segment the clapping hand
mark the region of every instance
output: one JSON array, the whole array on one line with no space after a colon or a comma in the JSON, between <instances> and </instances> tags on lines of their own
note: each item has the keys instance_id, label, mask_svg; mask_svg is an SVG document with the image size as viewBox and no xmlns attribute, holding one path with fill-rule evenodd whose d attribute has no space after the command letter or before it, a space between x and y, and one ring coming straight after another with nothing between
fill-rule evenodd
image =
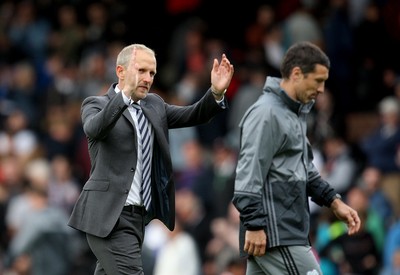
<instances>
[{"instance_id":1,"label":"clapping hand","mask_svg":"<svg viewBox=\"0 0 400 275\"><path fill-rule=\"evenodd\" d=\"M220 61L219 63L217 58L214 59L211 74L211 88L216 99L222 99L223 96L226 90L229 86L234 72L234 68L233 66L228 59L225 54L222 54L221 63Z\"/></svg>"}]
</instances>

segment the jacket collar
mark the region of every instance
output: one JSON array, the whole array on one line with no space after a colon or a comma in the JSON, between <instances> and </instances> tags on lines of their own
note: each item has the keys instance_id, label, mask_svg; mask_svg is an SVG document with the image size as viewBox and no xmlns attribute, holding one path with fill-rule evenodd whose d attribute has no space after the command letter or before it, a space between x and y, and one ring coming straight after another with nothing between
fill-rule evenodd
<instances>
[{"instance_id":1,"label":"jacket collar","mask_svg":"<svg viewBox=\"0 0 400 275\"><path fill-rule=\"evenodd\" d=\"M293 100L279 85L281 80L280 78L271 77L267 77L266 82L264 88L264 92L271 92L277 95L285 104L292 111L297 114L304 113L309 113L313 106L315 102L314 100L306 104L303 104L298 101Z\"/></svg>"}]
</instances>

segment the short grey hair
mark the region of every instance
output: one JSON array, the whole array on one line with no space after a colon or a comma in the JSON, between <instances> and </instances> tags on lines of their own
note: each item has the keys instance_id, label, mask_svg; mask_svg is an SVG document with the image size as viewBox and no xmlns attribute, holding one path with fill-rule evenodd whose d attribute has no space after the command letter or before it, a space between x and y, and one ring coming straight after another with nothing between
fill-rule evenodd
<instances>
[{"instance_id":1,"label":"short grey hair","mask_svg":"<svg viewBox=\"0 0 400 275\"><path fill-rule=\"evenodd\" d=\"M148 47L143 44L132 44L123 48L119 54L118 54L116 62L116 66L120 65L126 67L129 63L130 58L134 48L138 49L136 50L141 50L146 51L154 56L155 56L155 51L152 49Z\"/></svg>"}]
</instances>

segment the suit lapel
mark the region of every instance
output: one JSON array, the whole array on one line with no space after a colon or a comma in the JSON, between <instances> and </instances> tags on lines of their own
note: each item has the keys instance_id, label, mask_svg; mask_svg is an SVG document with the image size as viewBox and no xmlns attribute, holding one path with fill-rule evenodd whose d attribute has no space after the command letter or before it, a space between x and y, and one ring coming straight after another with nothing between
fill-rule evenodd
<instances>
[{"instance_id":1,"label":"suit lapel","mask_svg":"<svg viewBox=\"0 0 400 275\"><path fill-rule=\"evenodd\" d=\"M123 115L127 120L128 118L128 120L131 124L134 129L135 127L134 122L130 113L128 109L129 108L126 108L123 113Z\"/></svg>"},{"instance_id":2,"label":"suit lapel","mask_svg":"<svg viewBox=\"0 0 400 275\"><path fill-rule=\"evenodd\" d=\"M150 123L153 127L154 128L158 128L160 124L161 123L156 111L152 105L148 104L147 103L145 100L142 100L141 103L141 107L144 114Z\"/></svg>"},{"instance_id":3,"label":"suit lapel","mask_svg":"<svg viewBox=\"0 0 400 275\"><path fill-rule=\"evenodd\" d=\"M115 96L118 94L115 91L115 86L118 84L114 83L116 84L111 85L107 93L107 97L108 96L110 100ZM134 129L135 129L134 122L132 118L128 109L129 108L126 108L123 113L123 115L131 124ZM120 95L121 97L123 96L121 95Z\"/></svg>"}]
</instances>

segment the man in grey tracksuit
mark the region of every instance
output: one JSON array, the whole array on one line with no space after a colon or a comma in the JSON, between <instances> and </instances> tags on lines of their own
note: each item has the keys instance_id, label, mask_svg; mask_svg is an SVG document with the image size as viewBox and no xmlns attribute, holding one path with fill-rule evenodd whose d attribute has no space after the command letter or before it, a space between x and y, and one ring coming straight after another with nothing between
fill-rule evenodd
<instances>
[{"instance_id":1,"label":"man in grey tracksuit","mask_svg":"<svg viewBox=\"0 0 400 275\"><path fill-rule=\"evenodd\" d=\"M262 95L247 111L240 122L241 140L239 157L237 167L233 203L239 211L241 220L240 245L242 255L248 255L247 274L322 274L310 245L309 236L310 219L308 197L321 206L330 207L337 217L347 223L350 235L356 233L360 226L360 220L356 211L343 202L329 183L323 180L312 162L313 157L311 147L306 136L306 118L318 94L323 92L328 75L330 64L328 57L317 47L310 43L302 42L292 46L285 55L281 69L282 79L268 77Z\"/></svg>"}]
</instances>

